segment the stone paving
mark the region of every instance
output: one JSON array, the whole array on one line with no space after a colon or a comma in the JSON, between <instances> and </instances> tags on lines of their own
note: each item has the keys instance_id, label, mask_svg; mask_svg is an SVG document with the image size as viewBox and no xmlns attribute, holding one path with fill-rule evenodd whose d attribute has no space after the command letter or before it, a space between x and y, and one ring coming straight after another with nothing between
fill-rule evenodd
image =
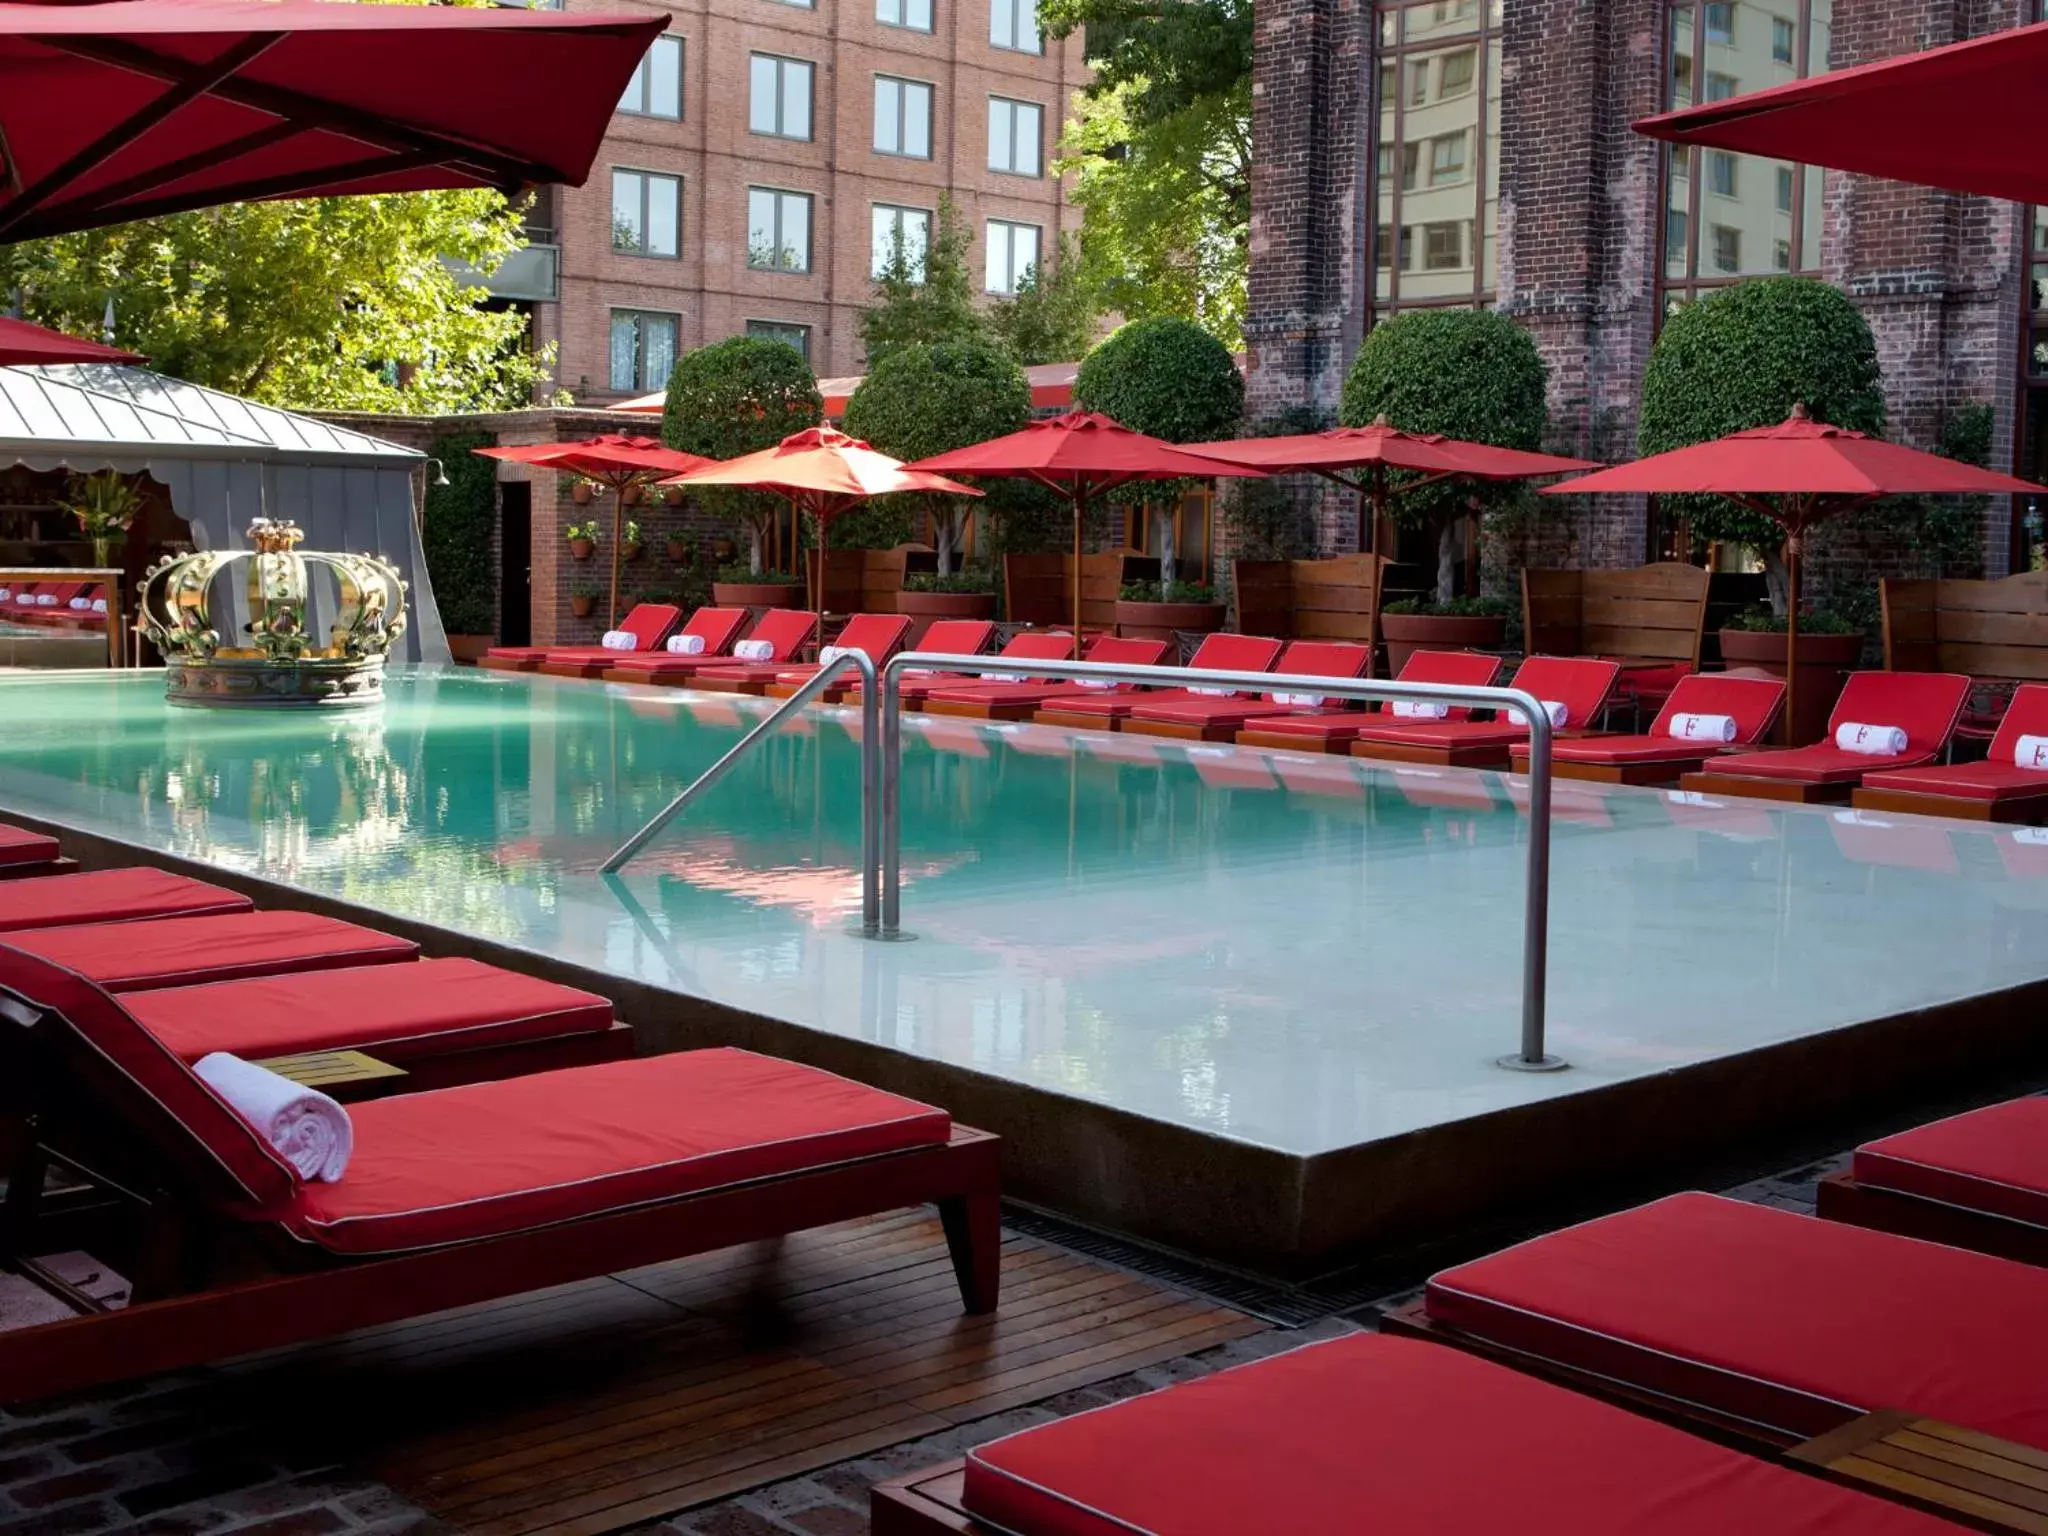
<instances>
[{"instance_id":1,"label":"stone paving","mask_svg":"<svg viewBox=\"0 0 2048 1536\"><path fill-rule=\"evenodd\" d=\"M88 1536L116 1532L171 1536L216 1532L238 1536L343 1536L347 1533L430 1536L450 1529L377 1481L281 1446L246 1393L203 1369L118 1389L46 1401L15 1412L0 1411L0 1536ZM874 1482L954 1457L985 1440L1359 1327L1378 1303L1307 1327L1274 1330L1150 1368L635 1529L639 1536L861 1536L868 1531L867 1491ZM1729 1194L1811 1214L1818 1177L1847 1160L1845 1155L1738 1186Z\"/></svg>"}]
</instances>

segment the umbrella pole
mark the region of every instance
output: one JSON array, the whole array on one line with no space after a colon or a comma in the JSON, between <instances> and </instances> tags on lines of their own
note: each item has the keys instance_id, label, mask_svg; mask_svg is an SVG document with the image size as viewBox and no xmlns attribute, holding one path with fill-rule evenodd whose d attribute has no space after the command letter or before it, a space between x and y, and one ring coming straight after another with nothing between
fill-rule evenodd
<instances>
[{"instance_id":1,"label":"umbrella pole","mask_svg":"<svg viewBox=\"0 0 2048 1536\"><path fill-rule=\"evenodd\" d=\"M1797 714L1797 665L1796 650L1799 614L1799 575L1800 535L1795 531L1786 544L1788 621L1786 653L1786 696L1787 744L1791 747L1799 747L1799 718Z\"/></svg>"},{"instance_id":2,"label":"umbrella pole","mask_svg":"<svg viewBox=\"0 0 2048 1536\"><path fill-rule=\"evenodd\" d=\"M612 534L612 553L608 629L616 630L618 626L618 593L622 552L621 543L625 483L622 479L615 488L615 504Z\"/></svg>"},{"instance_id":3,"label":"umbrella pole","mask_svg":"<svg viewBox=\"0 0 2048 1536\"><path fill-rule=\"evenodd\" d=\"M824 602L826 573L825 520L820 501L820 512L816 515L817 535L817 558L815 562L815 631L820 657L823 649ZM791 503L793 511L793 523L800 530L800 508L794 498Z\"/></svg>"},{"instance_id":4,"label":"umbrella pole","mask_svg":"<svg viewBox=\"0 0 2048 1536\"><path fill-rule=\"evenodd\" d=\"M1083 509L1085 494L1078 480L1072 495L1073 535L1072 613L1073 640L1076 660L1083 658L1082 611Z\"/></svg>"}]
</instances>

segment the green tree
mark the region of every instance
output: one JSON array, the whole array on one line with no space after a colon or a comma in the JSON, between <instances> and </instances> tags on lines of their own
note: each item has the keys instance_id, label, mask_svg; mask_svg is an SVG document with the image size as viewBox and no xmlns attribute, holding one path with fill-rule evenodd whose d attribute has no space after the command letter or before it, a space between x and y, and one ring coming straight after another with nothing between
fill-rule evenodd
<instances>
[{"instance_id":1,"label":"green tree","mask_svg":"<svg viewBox=\"0 0 2048 1536\"><path fill-rule=\"evenodd\" d=\"M1881 436L1887 421L1875 340L1860 311L1838 290L1815 279L1776 276L1735 285L1683 308L1664 322L1646 368L1638 424L1638 451L1645 456L1784 421L1800 403L1818 420ZM1782 528L1768 517L1721 497L1690 496L1668 499L1688 520L1696 537L1748 546L1764 559L1773 610L1783 615L1787 591Z\"/></svg>"},{"instance_id":2,"label":"green tree","mask_svg":"<svg viewBox=\"0 0 2048 1536\"><path fill-rule=\"evenodd\" d=\"M1137 431L1172 442L1197 442L1232 436L1243 416L1244 382L1227 347L1191 320L1160 316L1128 322L1096 346L1083 361L1075 384L1075 403L1083 409L1100 412ZM1170 513L1161 519L1161 576L1164 587L1172 587L1178 572L1173 536L1174 520ZM1133 498L1151 501L1177 499L1178 482L1132 490Z\"/></svg>"},{"instance_id":3,"label":"green tree","mask_svg":"<svg viewBox=\"0 0 2048 1536\"><path fill-rule=\"evenodd\" d=\"M1547 370L1530 334L1496 312L1481 310L1426 309L1410 311L1374 329L1363 342L1344 385L1340 413L1343 425L1363 426L1383 417L1397 428L1530 451L1539 451L1546 422ZM1410 489L1392 498L1391 509L1396 521L1435 532L1438 546L1437 600L1448 603L1455 595L1458 550L1453 528L1461 515L1514 499L1520 490L1512 483L1496 488L1453 481ZM1396 475L1389 482L1397 490L1414 478Z\"/></svg>"},{"instance_id":4,"label":"green tree","mask_svg":"<svg viewBox=\"0 0 2048 1536\"><path fill-rule=\"evenodd\" d=\"M728 459L774 446L786 436L822 421L823 403L812 367L794 347L780 341L738 335L689 352L678 360L669 380L662 435L669 446L708 458ZM761 575L766 537L781 504L773 495L708 486L696 493L706 510L741 523L748 535L750 574Z\"/></svg>"},{"instance_id":5,"label":"green tree","mask_svg":"<svg viewBox=\"0 0 2048 1536\"><path fill-rule=\"evenodd\" d=\"M469 191L233 204L77 234L0 246L0 292L18 292L28 318L81 334L97 334L111 301L116 344L145 354L162 373L283 407L442 413L508 408L531 404L552 360L528 350L523 316L485 307L487 292L459 281L450 260L489 272L522 243L520 211L497 193Z\"/></svg>"},{"instance_id":6,"label":"green tree","mask_svg":"<svg viewBox=\"0 0 2048 1536\"><path fill-rule=\"evenodd\" d=\"M893 351L873 367L848 401L845 430L887 454L910 462L1021 430L1030 417L1030 391L1019 365L1005 350L984 341L963 340L913 344ZM950 575L971 506L963 497L918 495L913 498L931 512L936 532L939 571Z\"/></svg>"},{"instance_id":7,"label":"green tree","mask_svg":"<svg viewBox=\"0 0 2048 1536\"><path fill-rule=\"evenodd\" d=\"M921 343L985 339L991 333L976 300L977 288L969 262L972 228L961 219L950 197L941 195L922 253L909 249L899 228L881 273L874 281L874 300L860 315L856 325L870 369L880 363L895 349Z\"/></svg>"},{"instance_id":8,"label":"green tree","mask_svg":"<svg viewBox=\"0 0 2048 1536\"><path fill-rule=\"evenodd\" d=\"M1070 236L1061 234L1051 258L1030 269L1013 297L993 304L986 317L995 334L1023 365L1070 361L1081 357L1096 339L1101 312L1094 285L1084 270L1080 251Z\"/></svg>"}]
</instances>

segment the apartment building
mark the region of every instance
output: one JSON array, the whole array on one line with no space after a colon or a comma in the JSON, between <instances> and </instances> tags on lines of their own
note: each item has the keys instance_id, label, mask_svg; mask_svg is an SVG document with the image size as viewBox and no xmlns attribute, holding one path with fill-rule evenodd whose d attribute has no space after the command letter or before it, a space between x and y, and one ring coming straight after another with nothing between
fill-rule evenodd
<instances>
[{"instance_id":1,"label":"apartment building","mask_svg":"<svg viewBox=\"0 0 2048 1536\"><path fill-rule=\"evenodd\" d=\"M557 343L556 381L580 403L605 403L662 387L679 353L739 333L783 338L804 351L821 376L862 371L856 316L871 297L873 273L899 230L913 253L922 246L941 195L948 193L973 232L972 262L989 294L1007 294L1078 219L1050 165L1071 94L1085 79L1081 42L1042 39L1033 0L682 0L655 8L672 19L628 87L590 178L582 188L552 188L530 217L536 244L497 276L494 291L532 303L537 340ZM570 0L569 8L619 9L621 0Z\"/></svg>"}]
</instances>

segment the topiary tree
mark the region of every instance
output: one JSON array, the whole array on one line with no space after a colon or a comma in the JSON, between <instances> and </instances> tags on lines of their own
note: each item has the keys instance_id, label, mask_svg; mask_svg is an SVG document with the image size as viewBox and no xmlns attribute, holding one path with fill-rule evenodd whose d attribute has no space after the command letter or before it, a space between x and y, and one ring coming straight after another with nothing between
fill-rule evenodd
<instances>
[{"instance_id":1,"label":"topiary tree","mask_svg":"<svg viewBox=\"0 0 2048 1536\"><path fill-rule=\"evenodd\" d=\"M969 258L973 233L971 225L960 217L949 195L940 197L921 252L908 247L900 227L894 233L880 273L875 277L872 303L860 312L856 325L870 369L904 346L945 341L990 339L992 332L976 298L979 284Z\"/></svg>"},{"instance_id":2,"label":"topiary tree","mask_svg":"<svg viewBox=\"0 0 2048 1536\"><path fill-rule=\"evenodd\" d=\"M738 336L694 350L679 359L670 377L663 421L663 437L668 446L709 458L728 459L773 446L786 436L822 421L823 403L812 367L794 347L780 341ZM696 493L708 512L740 522L748 533L750 575L761 576L766 538L782 502L762 493L708 487Z\"/></svg>"},{"instance_id":3,"label":"topiary tree","mask_svg":"<svg viewBox=\"0 0 2048 1536\"><path fill-rule=\"evenodd\" d=\"M884 452L909 462L975 444L1022 429L1031 414L1030 389L1018 364L1006 351L985 341L964 340L912 344L890 351L860 383L846 406L845 431ZM921 503L933 514L940 575L950 575L971 506L962 497L918 495L902 498Z\"/></svg>"},{"instance_id":4,"label":"topiary tree","mask_svg":"<svg viewBox=\"0 0 2048 1536\"><path fill-rule=\"evenodd\" d=\"M1200 326L1177 317L1159 316L1126 323L1093 348L1081 363L1073 395L1079 408L1104 414L1134 430L1175 443L1230 438L1238 429L1244 409L1244 381L1227 347ZM1177 560L1173 537L1174 520L1170 512L1162 520L1160 553L1163 594L1175 584ZM1178 482L1166 487L1132 488L1131 499L1144 500L1177 492Z\"/></svg>"},{"instance_id":5,"label":"topiary tree","mask_svg":"<svg viewBox=\"0 0 2048 1536\"><path fill-rule=\"evenodd\" d=\"M421 519L421 538L428 574L446 633L488 636L495 630L496 594L490 546L497 516L495 460L479 457L473 450L494 445L497 439L488 432L445 434L435 439L433 453L443 467L447 484L428 483Z\"/></svg>"},{"instance_id":6,"label":"topiary tree","mask_svg":"<svg viewBox=\"0 0 2048 1536\"><path fill-rule=\"evenodd\" d=\"M1404 432L1436 434L1525 451L1539 451L1546 422L1547 369L1530 335L1505 317L1488 310L1423 309L1406 312L1374 329L1365 339L1345 380L1339 417L1346 426L1365 426L1382 417ZM1391 474L1389 511L1398 523L1435 532L1438 552L1437 602L1448 603L1456 596L1458 551L1453 528L1461 516L1512 500L1520 490L1512 481L1500 486L1454 481L1418 486L1416 476Z\"/></svg>"},{"instance_id":7,"label":"topiary tree","mask_svg":"<svg viewBox=\"0 0 2048 1536\"><path fill-rule=\"evenodd\" d=\"M1744 282L1682 309L1665 321L1646 366L1637 436L1638 451L1646 456L1783 421L1802 403L1817 420L1879 436L1885 428L1885 409L1874 337L1861 313L1840 291L1818 280L1787 276ZM1696 537L1748 546L1764 559L1774 613L1785 613L1784 530L1770 518L1722 497L1688 496L1671 501L1688 519Z\"/></svg>"}]
</instances>

